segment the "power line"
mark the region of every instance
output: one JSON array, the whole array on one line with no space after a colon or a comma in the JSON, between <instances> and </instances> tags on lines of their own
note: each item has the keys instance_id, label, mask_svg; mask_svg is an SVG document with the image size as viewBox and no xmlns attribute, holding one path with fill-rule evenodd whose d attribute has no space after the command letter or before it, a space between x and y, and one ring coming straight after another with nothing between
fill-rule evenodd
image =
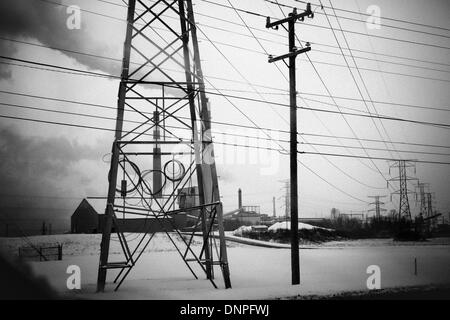
<instances>
[{"instance_id":1,"label":"power line","mask_svg":"<svg viewBox=\"0 0 450 320\"><path fill-rule=\"evenodd\" d=\"M416 109L429 110L439 111L446 112L450 112L450 109L441 108L424 106L418 105L408 104L404 104L392 102L381 101L375 100L371 100L373 103L378 104L382 104L389 105L397 107L403 107ZM364 102L364 101L368 102L368 100L355 98L338 96L334 96L335 99L351 101ZM311 96L316 96L330 98L330 96L324 94L312 93L301 92L298 94L302 95ZM305 100L308 99L311 101L327 104L327 103L323 101L310 99L308 98L304 98Z\"/></svg>"},{"instance_id":2,"label":"power line","mask_svg":"<svg viewBox=\"0 0 450 320\"><path fill-rule=\"evenodd\" d=\"M228 99L228 97L226 97L227 100L240 111L243 115L255 125L256 128L258 126L247 116ZM313 173L318 176L323 180L327 182L329 184L333 186L332 184L321 177L316 173ZM216 49L220 52L221 52L217 47L213 44ZM312 171L313 172L312 170L308 168L308 170ZM228 60L225 56L224 58L227 60ZM205 36L207 35L202 32ZM208 39L210 42L209 38ZM304 166L306 167L305 164ZM269 136L270 138L270 135Z\"/></svg>"},{"instance_id":3,"label":"power line","mask_svg":"<svg viewBox=\"0 0 450 320\"><path fill-rule=\"evenodd\" d=\"M337 17L336 18L340 31L341 31L347 47L353 60L355 66L361 81L367 94L376 114L379 115L374 103L373 102L369 91L355 59L353 56L351 49L344 32L343 31L340 23ZM341 52L348 67L353 80L360 95L362 100L364 100L364 96L352 71L346 57L345 56L337 37L333 28L330 20L327 15L325 11L324 12L325 16L329 24L332 31L337 44L341 48ZM377 131L380 136L380 138L384 140L382 135L373 117L372 121ZM382 121L380 119L380 123L390 141L391 139ZM364 104L369 114L371 114L370 109L365 101ZM329 0L332 8L334 9L332 5L331 0ZM385 142L386 149L388 149L387 143Z\"/></svg>"},{"instance_id":4,"label":"power line","mask_svg":"<svg viewBox=\"0 0 450 320\"><path fill-rule=\"evenodd\" d=\"M199 29L206 37L207 39L215 48L225 59L231 66L234 69L242 76L242 75L234 66L229 60L217 47L208 37L201 29ZM246 115L238 108L235 105L234 107L242 114L256 126L256 124ZM373 161L372 162L377 169L380 174L382 175L383 179L384 180L385 180L384 176L381 173L381 172ZM320 76L311 61L310 61L319 77L321 77ZM227 98L225 99L231 103L227 96ZM363 146L360 141L361 147L365 148ZM252 87L256 92L258 91ZM246 80L244 76L244 80ZM367 152L366 153L368 156ZM304 166L303 163L302 165ZM309 57L308 58L309 60ZM305 103L306 105L306 102ZM271 107L272 109L272 106ZM270 135L269 136L270 138Z\"/></svg>"},{"instance_id":5,"label":"power line","mask_svg":"<svg viewBox=\"0 0 450 320\"><path fill-rule=\"evenodd\" d=\"M318 155L322 155L334 157L354 158L365 159L379 160L392 161L398 161L398 159L389 158L377 157L358 156L341 154L324 153L308 152L298 152L302 154ZM450 162L432 161L419 160L413 159L415 160L407 160L412 162L421 163L435 164L444 165L450 165Z\"/></svg>"},{"instance_id":6,"label":"power line","mask_svg":"<svg viewBox=\"0 0 450 320\"><path fill-rule=\"evenodd\" d=\"M437 37L450 38L450 36L425 31L421 30L416 30L404 27L396 26L383 23L379 23L380 26L395 29L412 32L435 36ZM336 18L344 19L346 20L358 22L367 23L367 21L359 19L343 16L338 16L336 12L332 16ZM283 7L290 8L294 8L296 7L284 4L278 4ZM319 6L323 8L327 8L331 9L333 6L329 7L323 6L321 2ZM276 4L274 1L268 0L264 0L264 1L269 3ZM295 1L306 4L308 2L299 1L295 0ZM325 14L319 11L314 12L320 14L324 15ZM352 13L356 14L358 13L354 12ZM365 15L369 17L371 16L369 15ZM385 19L384 16L383 19Z\"/></svg>"},{"instance_id":7,"label":"power line","mask_svg":"<svg viewBox=\"0 0 450 320\"><path fill-rule=\"evenodd\" d=\"M371 118L386 120L406 122L424 125L438 127L445 129L450 128L450 124L443 123L429 122L410 119L406 119L386 116L384 115L372 115L335 111L322 109L306 107L297 107L300 109L314 111L318 112L335 114L339 114L358 117ZM273 101L265 101L257 99L233 95L216 93L215 92L205 91L205 93L236 99L256 102L284 107L290 107L286 104Z\"/></svg>"},{"instance_id":8,"label":"power line","mask_svg":"<svg viewBox=\"0 0 450 320\"><path fill-rule=\"evenodd\" d=\"M82 11L107 18L109 18L126 23L126 20L119 18L107 15L92 11L88 10L82 9ZM420 61L428 63L433 63L442 65L446 65L450 66L450 64L446 64L442 63L428 61L417 59L402 57L387 55L380 53L375 53L373 54L395 57L415 61ZM259 16L265 18L265 15L253 12L247 10L237 9L238 11ZM199 0L201 1L232 9L230 6L228 6L205 0ZM56 5L67 7L67 5L61 4L54 2L46 0L39 0L45 2ZM355 50L354 51L369 53L374 53L361 50ZM216 17L207 16L213 19L220 20ZM313 25L311 26L325 28L327 27ZM360 33L361 35L368 36L373 36L366 34ZM330 46L325 44L319 44L325 46ZM243 48L241 47L232 46L241 49ZM230 44L221 43L224 45L228 45ZM102 1L101 2L108 3L110 2ZM354 31L345 31L351 33ZM395 40L394 38L390 40ZM203 15L206 16L208 15ZM222 20L224 19L219 19ZM212 26L207 26L210 27Z\"/></svg>"},{"instance_id":9,"label":"power line","mask_svg":"<svg viewBox=\"0 0 450 320\"><path fill-rule=\"evenodd\" d=\"M450 64L418 59L401 56L387 54L368 51L363 50L353 49L353 51L358 52L372 54L394 58L426 63L439 65L450 66ZM198 12L196 14L199 16L203 16L210 19L238 26L245 27L245 25L228 20L202 13ZM206 24L197 23L206 27L215 29L230 33L248 37L249 35L244 34L234 31L226 29L220 28ZM273 34L268 31L248 26L250 29L261 32L273 35L274 37L279 35ZM316 45L334 48L339 48L335 46L318 42L311 42ZM284 43L276 42L271 40L258 37L259 40L285 45ZM98 1L111 4L113 3L107 1L97 0ZM126 5L118 4L114 4L115 5L120 6L126 8ZM394 63L392 62L386 61L378 60L379 62ZM260 17L265 17L263 14L259 14ZM320 52L325 52L316 49L314 50ZM417 67L413 65L409 65L407 66ZM441 71L443 70L434 69L437 71ZM357 57L363 59L365 57ZM249 11L245 12L251 14ZM167 18L173 18L172 16ZM278 36L281 38L283 36ZM326 53L331 53L330 51Z\"/></svg>"},{"instance_id":10,"label":"power line","mask_svg":"<svg viewBox=\"0 0 450 320\"><path fill-rule=\"evenodd\" d=\"M5 56L0 56L1 59L16 61L46 67L54 68L62 70L81 73L92 76L97 77L119 79L120 77L112 75L100 73L89 71L79 69L60 66L52 64L50 64L34 61L16 58Z\"/></svg>"},{"instance_id":11,"label":"power line","mask_svg":"<svg viewBox=\"0 0 450 320\"><path fill-rule=\"evenodd\" d=\"M112 60L112 61L121 62L121 60L115 58L92 54L56 47L41 45L28 42L4 38L0 37L3 40L16 42L24 44L30 45L72 53L82 55L103 59ZM405 107L421 109L428 110L435 110L447 112L450 112L450 109L439 108L408 104L404 104L392 102L383 101L371 100L371 102L379 104L387 104L400 107ZM287 92L287 90L268 86L253 84L254 87L260 87L266 89L270 89L280 91L279 95L285 94L280 92ZM334 96L334 98L339 99L356 101L363 102L369 102L364 99L360 99L338 96ZM235 82L247 84L247 82L242 82L230 79L223 78L219 77L212 77L210 76L206 78L221 80L231 82ZM310 93L304 92L300 95L306 95L326 97L328 98L331 96L322 94L314 93ZM231 91L249 93L254 93L251 91L241 90L223 89L219 89L222 91ZM106 77L106 78L110 77L119 78L116 76L111 76L107 74L98 74L96 73L92 76ZM258 92L263 95L278 95L277 93ZM81 72L85 73L85 70L73 70L77 72L71 73L72 74L78 74ZM56 71L51 69L42 69L48 71ZM174 71L176 70L162 69L168 71ZM324 103L324 102L312 100L312 101ZM15 65L18 66L24 66L22 65ZM348 50L343 48L341 49ZM353 51L356 49L352 49Z\"/></svg>"},{"instance_id":12,"label":"power line","mask_svg":"<svg viewBox=\"0 0 450 320\"><path fill-rule=\"evenodd\" d=\"M405 43L424 46L437 48L441 49L450 50L450 47L447 47L435 44L424 43L416 41L409 40L389 37L382 36L376 35L367 35L367 34L351 30L343 30L344 32L349 33L366 36L387 40L395 41ZM255 16L261 17L265 19L268 16L253 11L240 9L241 8L235 8L240 12ZM216 5L222 7L232 9L230 6L213 2L208 0L200 0L200 1ZM329 29L329 27L318 25L311 25L309 26L324 29ZM270 17L275 20L279 20L278 18Z\"/></svg>"},{"instance_id":13,"label":"power line","mask_svg":"<svg viewBox=\"0 0 450 320\"><path fill-rule=\"evenodd\" d=\"M435 155L446 156L450 156L450 153L430 152L421 151L407 150L401 150L393 149L395 150L390 149L378 148L365 147L366 150L379 151L389 151L389 152L393 151L401 153L412 153L416 154ZM317 143L306 143L306 145L311 145L328 147L339 148L359 149L363 149L361 147L349 146L348 145L342 146L329 144ZM299 143L302 144L304 143Z\"/></svg>"},{"instance_id":14,"label":"power line","mask_svg":"<svg viewBox=\"0 0 450 320\"><path fill-rule=\"evenodd\" d=\"M450 80L446 79L424 76L406 73L390 71L383 70L370 68L360 67L360 70L393 75L414 78L433 81L450 82ZM259 55L269 56L269 52L263 52L241 46L229 44L224 42L214 41L211 40L211 44L217 44L252 53L261 54ZM312 62L323 65L345 68L347 66L336 63L328 62L324 61L312 60ZM102 57L95 55L88 55L86 56L104 58L112 60L119 62L119 60L114 58ZM68 52L78 54L84 54L73 50L61 50ZM25 44L25 41L16 41L16 42ZM104 74L97 74L97 76L107 76ZM334 54L336 53L327 52L326 53ZM54 49L56 48L51 47L47 48ZM8 42L12 40L7 39ZM30 44L33 45L38 46L40 45ZM39 47L46 47L41 45ZM305 62L306 60L301 59ZM354 66L350 68L355 68Z\"/></svg>"},{"instance_id":15,"label":"power line","mask_svg":"<svg viewBox=\"0 0 450 320\"><path fill-rule=\"evenodd\" d=\"M348 196L359 201L364 201L353 196L348 193L327 180L306 165L300 162L301 165L320 179L335 189ZM227 97L225 98L229 104L230 104L241 114L250 122L254 125L254 128L258 130L263 132L269 139L273 141L273 138L268 134L259 126L244 112L237 106ZM200 31L214 47L224 58L231 67L237 71L246 82L248 81L235 67L227 57L223 55L223 54L200 28L198 28ZM278 144L282 150L275 150L279 153L283 154L283 152L287 152L285 148L279 144ZM221 94L208 79L205 80L217 91ZM251 86L254 91L259 92L252 86Z\"/></svg>"},{"instance_id":16,"label":"power line","mask_svg":"<svg viewBox=\"0 0 450 320\"><path fill-rule=\"evenodd\" d=\"M407 20L403 20L396 18L389 17L383 16L383 19L393 21L409 24L425 27L437 29L440 29L446 31L450 31L450 29L438 26L435 26L416 22ZM348 13L359 14L369 17L372 15L367 14L344 9L336 8L337 11L346 12ZM294 0L294 1L306 4L308 2L299 0ZM329 7L323 6L325 7L323 8L331 8Z\"/></svg>"},{"instance_id":17,"label":"power line","mask_svg":"<svg viewBox=\"0 0 450 320\"><path fill-rule=\"evenodd\" d=\"M87 114L56 110L39 107L34 107L0 102L0 105L33 110L40 111L49 112L59 114L66 114L78 116L82 116L92 118L115 121L115 118L106 117ZM276 139L270 139L266 138L247 135L214 131L214 134L218 134L226 136L230 136L249 139L275 141L284 143L288 143L288 140ZM299 145L316 146L323 146L327 147L357 149L362 149L359 147L338 145L318 143L306 142L300 142ZM420 151L406 150L398 150L398 152L407 153L411 153L429 155L435 155L450 156L450 153L424 152ZM382 151L391 151L390 149L374 148L370 148L366 147L367 150ZM186 128L168 125L169 128L180 129L184 129L189 130ZM137 124L142 123L138 121L127 120L126 122L136 123ZM229 143L229 145L236 145L233 143ZM147 135L152 136L151 133ZM275 150L270 148L269 150Z\"/></svg>"},{"instance_id":18,"label":"power line","mask_svg":"<svg viewBox=\"0 0 450 320\"><path fill-rule=\"evenodd\" d=\"M0 93L23 97L53 101L93 107L116 111L116 107L112 107L107 105L93 103L77 100L62 99L51 97L10 91L0 90ZM450 149L450 145L439 145L427 143L419 143L400 141L391 141L395 144L437 148L443 148ZM236 128L259 130L253 126L246 125L229 122L213 121L212 119L211 123L218 125ZM345 136L341 136L327 135L312 133L299 132L298 134L302 136L308 136L322 138L338 138L348 140L356 140L356 138ZM261 129L271 132L275 132L284 134L288 134L290 131L280 129L265 127L261 127ZM359 140L369 142L380 143L385 141L375 139L359 138ZM238 135L245 138L249 137L250 138L267 139L263 138L243 135ZM127 109L125 112L137 113L136 111ZM152 112L141 112L148 115L152 115ZM221 134L228 134L230 133L214 132ZM288 140L280 140L279 141L285 142ZM184 119L186 117L180 117Z\"/></svg>"},{"instance_id":19,"label":"power line","mask_svg":"<svg viewBox=\"0 0 450 320\"><path fill-rule=\"evenodd\" d=\"M227 1L234 10L236 14L259 45L267 55L269 55L267 51L259 40L252 31L251 29L239 13L234 7L230 0ZM377 187L370 186L357 179L349 174L343 170L329 159L325 157L324 158L325 160L345 175L354 181L367 187L376 189ZM275 65L277 69L284 79L288 82L288 80L285 75L278 66L276 63ZM275 110L274 111L285 123L289 124L287 120L283 117ZM301 137L306 143L307 141L304 137ZM316 150L314 146L313 148Z\"/></svg>"},{"instance_id":20,"label":"power line","mask_svg":"<svg viewBox=\"0 0 450 320\"><path fill-rule=\"evenodd\" d=\"M306 56L318 77L323 86L332 100L338 110L338 112L352 133L352 134L355 138L359 138L358 137L356 133L342 112L340 107L337 105L336 101L331 93L324 80L318 71L316 67L310 58L308 53L306 53ZM374 159L369 159L372 164L376 170L381 176L382 177L384 181L386 179L385 178L381 171L373 160ZM363 149L366 155L369 157L369 155L366 149L364 149L364 145L362 143L359 139L357 140L359 144ZM279 5L278 6L279 9L282 13L284 17L285 15L281 7L278 3L278 1L275 2ZM299 41L298 37L299 36L295 35L295 38ZM336 140L342 145L341 141L338 139ZM345 149L348 150L350 154L352 152L348 149ZM329 129L327 127L326 129L331 133ZM304 47L301 44L300 42L300 47ZM282 26L286 29L286 28L283 24ZM365 165L362 161L361 163ZM366 166L369 168L371 167Z\"/></svg>"},{"instance_id":21,"label":"power line","mask_svg":"<svg viewBox=\"0 0 450 320\"><path fill-rule=\"evenodd\" d=\"M0 115L0 118L19 120L27 121L45 124L51 124L72 127L105 131L115 132L115 130L113 129L95 126L90 126L78 124L45 120L23 117ZM331 156L353 158L358 158L363 159L370 158L376 160L385 160L392 161L397 160L391 158L373 157L369 157L349 155L342 154L322 153L301 151L298 153L305 154ZM282 150L273 148L256 146L252 146L237 144L218 142L215 141L214 143L222 144L226 145L242 147L250 147L260 149L276 151L283 154ZM450 162L444 162L421 160L410 160L418 163L437 164L441 164L450 165Z\"/></svg>"},{"instance_id":22,"label":"power line","mask_svg":"<svg viewBox=\"0 0 450 320\"><path fill-rule=\"evenodd\" d=\"M360 180L351 175L338 166L336 164L326 157L322 156L327 162L347 177L361 185L374 189L380 189L377 187L371 186ZM323 124L325 128L327 128L316 114L314 113L318 120ZM304 136L300 136L307 144L308 142ZM308 105L305 100L306 99L301 98L306 105L308 106ZM318 151L314 146L310 145L314 150L318 152ZM275 65L280 72L282 71L279 69L277 63ZM258 41L261 47L262 46L260 42ZM290 82L287 80L285 76L286 81ZM237 11L235 12L239 15ZM287 121L285 121L288 125Z\"/></svg>"},{"instance_id":23,"label":"power line","mask_svg":"<svg viewBox=\"0 0 450 320\"><path fill-rule=\"evenodd\" d=\"M431 144L423 144L417 143L405 142L393 141L393 143L403 145L408 145L425 147L444 148L450 149L450 146L439 145ZM334 138L335 136L326 135L309 133L299 133L300 135L304 135L322 138ZM372 139L362 138L358 139L363 141L370 142L374 142L379 143L383 142L382 140ZM337 136L338 138L348 140L357 140L357 139L353 137L343 136Z\"/></svg>"},{"instance_id":24,"label":"power line","mask_svg":"<svg viewBox=\"0 0 450 320\"><path fill-rule=\"evenodd\" d=\"M353 49L354 52L364 53L374 55L406 60L415 62L419 62L443 66L450 66L450 64L446 63L427 60L419 59L408 57L396 55L364 50L358 49ZM396 64L410 67L423 69L441 72L450 72L450 71L432 68L409 64L395 62L370 58L359 56L354 56L360 59L385 63ZM205 27L221 31L246 37L250 37L251 36L242 33L227 29L217 27L206 24L199 23L199 25L205 26ZM199 13L196 15L204 16L208 18L216 20L230 24L243 27L244 25L242 24L204 14ZM338 47L333 45L312 41L311 43L316 46L320 46L338 49ZM257 39L268 42L285 46L286 44L259 36ZM250 29L261 32L270 34L272 34L265 30L260 30L256 28L249 26ZM316 52L319 52L331 54L338 54L334 52L315 49ZM304 42L307 40L299 40ZM274 36L279 36L275 34Z\"/></svg>"},{"instance_id":25,"label":"power line","mask_svg":"<svg viewBox=\"0 0 450 320\"><path fill-rule=\"evenodd\" d=\"M429 122L422 121L409 119L398 118L381 115L377 116L345 112L340 112L329 110L315 108L303 107L297 107L300 109L321 112L326 113L346 115L360 117L382 119L386 120L406 122L437 127L448 128L450 127L450 124ZM69 71L73 71L90 75L110 78L117 79L117 76L108 75L79 69L71 68L55 65L38 62L34 61L2 56L0 58L27 63ZM205 90L204 92L211 95L215 95L220 96L226 98L230 98L261 103L271 105L275 105L283 107L290 107L286 104L280 103L272 101L263 100L226 94L215 92L207 91ZM333 99L335 97L330 95Z\"/></svg>"}]
</instances>

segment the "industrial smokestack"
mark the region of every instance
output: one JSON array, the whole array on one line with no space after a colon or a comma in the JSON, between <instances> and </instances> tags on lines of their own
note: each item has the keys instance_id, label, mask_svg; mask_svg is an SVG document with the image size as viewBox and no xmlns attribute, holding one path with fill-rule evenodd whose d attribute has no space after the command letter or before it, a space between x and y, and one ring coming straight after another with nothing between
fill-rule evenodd
<instances>
[{"instance_id":1,"label":"industrial smokestack","mask_svg":"<svg viewBox=\"0 0 450 320\"><path fill-rule=\"evenodd\" d=\"M161 165L162 167L161 160L161 150L156 142L160 140L159 121L159 112L155 110L154 115L155 131L154 129L153 137L156 143L153 149L153 193L156 198L162 198L162 176Z\"/></svg>"},{"instance_id":2,"label":"industrial smokestack","mask_svg":"<svg viewBox=\"0 0 450 320\"><path fill-rule=\"evenodd\" d=\"M273 197L273 216L275 219L276 215L276 199L277 198Z\"/></svg>"},{"instance_id":3,"label":"industrial smokestack","mask_svg":"<svg viewBox=\"0 0 450 320\"><path fill-rule=\"evenodd\" d=\"M238 208L241 209L242 209L242 191L239 187L238 192Z\"/></svg>"}]
</instances>

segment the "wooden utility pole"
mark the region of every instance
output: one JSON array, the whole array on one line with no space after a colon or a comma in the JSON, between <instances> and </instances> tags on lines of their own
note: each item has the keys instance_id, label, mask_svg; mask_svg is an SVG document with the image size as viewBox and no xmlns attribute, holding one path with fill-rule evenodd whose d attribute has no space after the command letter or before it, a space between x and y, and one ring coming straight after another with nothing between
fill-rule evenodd
<instances>
[{"instance_id":1,"label":"wooden utility pole","mask_svg":"<svg viewBox=\"0 0 450 320\"><path fill-rule=\"evenodd\" d=\"M291 231L291 255L292 285L300 284L299 244L298 225L298 167L297 158L298 152L297 148L298 144L297 137L297 101L296 78L296 58L299 54L306 53L312 49L308 46L299 50L296 47L295 23L298 21L304 21L304 17L313 18L314 14L311 10L311 6L309 2L305 11L299 14L295 8L286 18L272 23L269 16L267 19L266 28L271 28L278 29L278 25L288 24L289 42L289 53L278 57L269 57L269 64L278 61L288 59L290 90L290 209Z\"/></svg>"}]
</instances>

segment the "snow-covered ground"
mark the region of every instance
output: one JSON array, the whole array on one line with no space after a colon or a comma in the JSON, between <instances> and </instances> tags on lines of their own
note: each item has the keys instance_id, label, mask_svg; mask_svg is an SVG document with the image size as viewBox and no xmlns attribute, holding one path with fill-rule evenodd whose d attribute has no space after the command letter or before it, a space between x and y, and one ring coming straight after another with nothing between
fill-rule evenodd
<instances>
[{"instance_id":1,"label":"snow-covered ground","mask_svg":"<svg viewBox=\"0 0 450 320\"><path fill-rule=\"evenodd\" d=\"M283 222L278 222L274 224L268 228L269 231L288 230L290 230L291 226L291 222L290 221L287 221ZM308 230L319 229L331 231L331 229L328 229L311 225L306 223L298 222L298 229L300 230L305 229L303 230Z\"/></svg>"},{"instance_id":2,"label":"snow-covered ground","mask_svg":"<svg viewBox=\"0 0 450 320\"><path fill-rule=\"evenodd\" d=\"M367 290L366 281L369 275L365 273L369 265L378 265L381 269L381 288L426 285L450 284L450 239L437 239L424 243L395 243L390 240L369 240L332 242L300 250L302 286L290 286L290 251L285 249L268 248L229 243L228 251L233 289L225 290L221 279L220 270L216 269L216 281L221 289L216 289L198 272L200 280L194 279L167 238L163 234L158 234L118 292L113 292L113 286L108 286L105 293L95 294L95 287L97 272L100 235L69 235L34 237L29 238L34 244L47 243L63 243L64 261L32 262L32 268L37 275L45 277L54 288L64 296L82 298L105 299L258 299L290 297L300 295L321 295L338 293L344 291ZM67 270L68 265L78 265L81 269L82 290L77 292L71 292L66 288ZM12 254L24 243L22 239L0 239L0 248ZM120 260L118 242L112 242L111 260ZM418 276L414 275L414 258L418 260ZM201 246L197 238L195 245L197 249ZM109 274L109 280L115 274L112 270ZM131 239L137 235L126 235Z\"/></svg>"}]
</instances>

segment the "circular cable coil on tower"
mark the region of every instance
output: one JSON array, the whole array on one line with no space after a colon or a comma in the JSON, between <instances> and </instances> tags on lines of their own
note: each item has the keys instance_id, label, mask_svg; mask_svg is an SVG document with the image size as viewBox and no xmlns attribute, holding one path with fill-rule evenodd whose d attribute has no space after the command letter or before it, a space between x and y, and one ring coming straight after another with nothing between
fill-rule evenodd
<instances>
[{"instance_id":1,"label":"circular cable coil on tower","mask_svg":"<svg viewBox=\"0 0 450 320\"><path fill-rule=\"evenodd\" d=\"M143 183L143 191L148 195L149 195L153 196L158 194L163 191L167 182L167 177L165 173L163 171L159 170L154 170L150 169L142 172L141 179ZM150 185L149 181L145 177L155 172L159 172L162 174L160 175L164 177L164 180L161 184L161 188L158 190L152 191Z\"/></svg>"},{"instance_id":2,"label":"circular cable coil on tower","mask_svg":"<svg viewBox=\"0 0 450 320\"><path fill-rule=\"evenodd\" d=\"M134 177L132 177L133 180L136 176L138 180L137 182L132 184L134 186L130 189L127 188L126 193L127 195L137 190L137 189L141 184L142 181L141 174L139 167L133 162L124 158L120 160L119 159L119 164L123 163L123 165L119 166L124 170L126 169L126 165L127 163L130 165L134 172ZM121 193L122 193L121 186L117 187L116 185L116 192ZM108 181L112 180L111 179L111 170L108 175ZM126 178L131 178L130 174L126 174Z\"/></svg>"},{"instance_id":3,"label":"circular cable coil on tower","mask_svg":"<svg viewBox=\"0 0 450 320\"><path fill-rule=\"evenodd\" d=\"M163 169L165 177L172 182L178 182L180 181L184 178L186 171L184 164L178 160L172 159L174 160L167 161Z\"/></svg>"}]
</instances>

